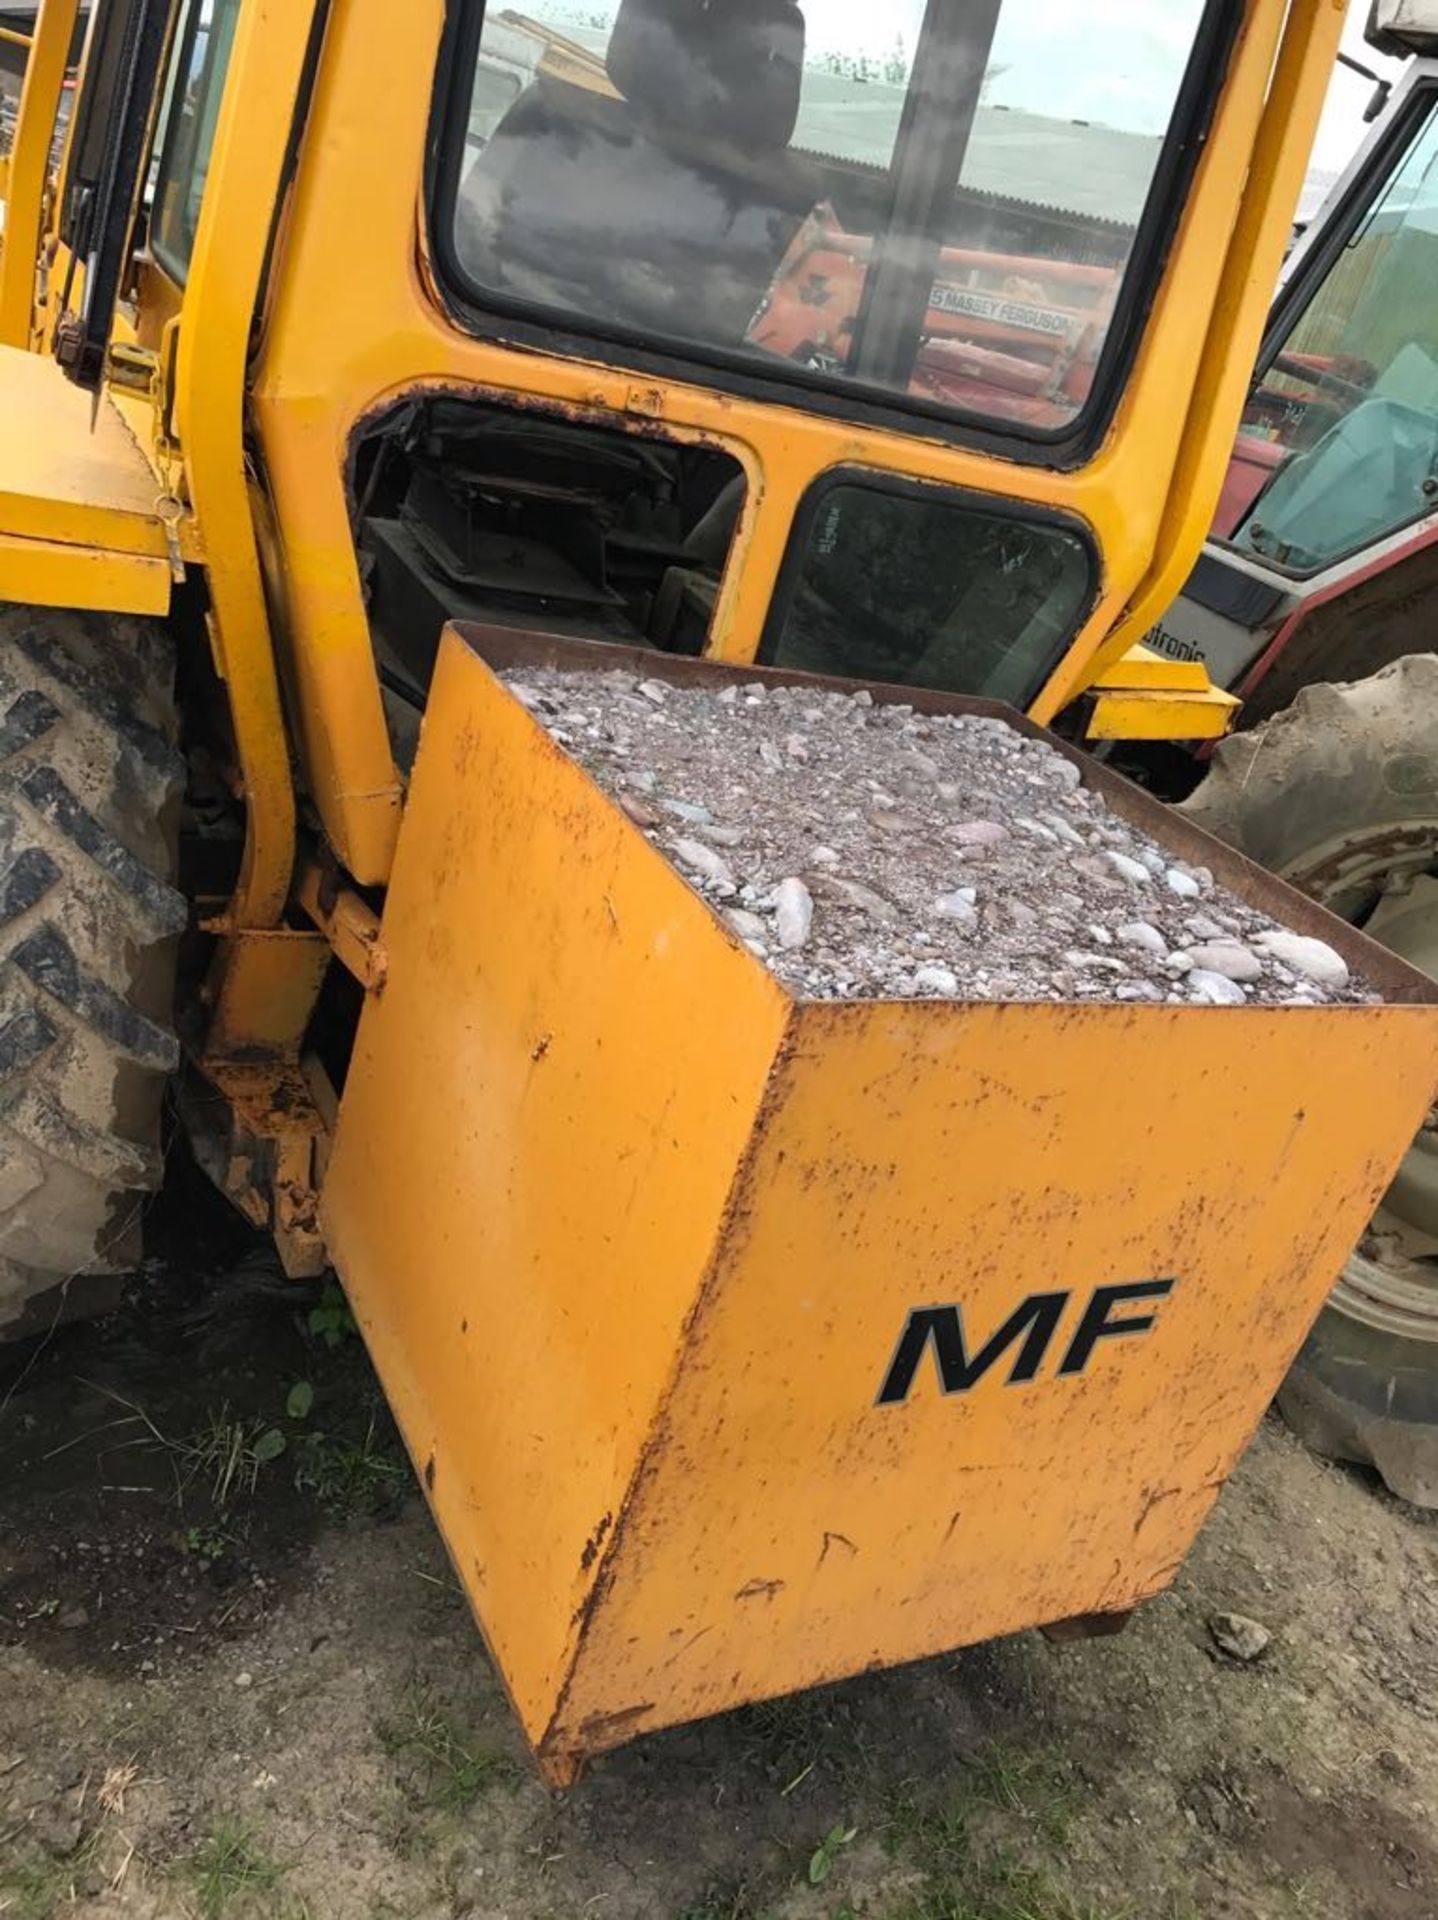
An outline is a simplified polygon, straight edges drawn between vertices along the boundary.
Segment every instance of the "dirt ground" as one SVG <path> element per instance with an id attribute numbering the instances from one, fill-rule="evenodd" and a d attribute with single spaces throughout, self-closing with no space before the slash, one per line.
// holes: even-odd
<path id="1" fill-rule="evenodd" d="M 1438 1893 L 1438 1522 L 1395 1503 L 1370 1478 L 1316 1462 L 1270 1417 L 1172 1592 L 1143 1611 L 1122 1638 L 1056 1648 L 1034 1634 L 657 1737 L 605 1760 L 565 1796 L 536 1781 L 337 1293 L 291 1286 L 183 1169 L 153 1221 L 154 1255 L 120 1314 L 5 1358 L 0 1373 L 0 1915 L 396 1920 L 626 1920 L 1436 1920 Z M 1218 1653 L 1207 1623 L 1226 1609 L 1258 1618 L 1274 1637 L 1251 1666 Z"/>

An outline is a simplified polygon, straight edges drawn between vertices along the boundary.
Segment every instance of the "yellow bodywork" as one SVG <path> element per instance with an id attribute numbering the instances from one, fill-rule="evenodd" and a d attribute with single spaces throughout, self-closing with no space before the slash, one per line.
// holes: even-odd
<path id="1" fill-rule="evenodd" d="M 1432 988 L 1289 894 L 1279 905 L 1390 986 L 1390 1004 L 1336 1009 L 1101 1005 L 802 1004 L 785 993 L 452 633 L 446 639 L 411 786 L 391 746 L 356 547 L 348 464 L 357 433 L 406 399 L 448 393 L 730 454 L 747 484 L 707 643 L 713 672 L 751 671 L 801 504 L 834 469 L 904 477 L 1076 517 L 1101 556 L 1097 598 L 1031 709 L 1041 723 L 1087 691 L 1097 738 L 1214 737 L 1234 712 L 1197 671 L 1131 646 L 1193 560 L 1210 520 L 1343 18 L 1336 0 L 1250 0 L 1124 391 L 1103 442 L 1070 469 L 1020 462 L 950 437 L 719 389 L 681 360 L 668 378 L 550 344 L 480 337 L 444 304 L 423 205 L 444 0 L 333 0 L 243 0 L 185 286 L 149 257 L 135 263 L 111 340 L 113 397 L 78 394 L 50 360 L 59 278 L 7 254 L 0 295 L 0 599 L 161 614 L 186 566 L 204 577 L 204 619 L 185 638 L 208 651 L 229 700 L 223 762 L 244 809 L 246 850 L 232 899 L 205 908 L 214 950 L 197 1061 L 230 1125 L 216 1176 L 300 1274 L 336 1261 L 519 1716 L 551 1779 L 642 1730 L 1031 1624 L 1120 1613 L 1168 1582 L 1430 1100 L 1438 1063 Z M 1102 1339 L 1088 1371 L 1004 1385 L 1008 1365 L 945 1395 L 928 1359 L 901 1406 L 875 1403 L 907 1314 L 957 1303 L 982 1340 L 1027 1296 L 1064 1296 L 1053 1351 L 1064 1349 L 1096 1288 L 1162 1285 L 1144 1338 Z M 306 1041 L 327 968 L 338 961 L 365 993 L 354 1059 L 338 1099 Z M 1271 883 L 1090 766 L 1113 804 L 1250 896 Z M 33 124 L 9 186 L 33 211 L 41 256 L 59 258 L 53 186 L 36 195 Z M 43 100 L 69 0 L 41 11 L 34 101 Z"/>
<path id="2" fill-rule="evenodd" d="M 475 339 L 444 311 L 420 217 L 434 78 L 444 22 L 443 0 L 415 0 L 397 34 L 388 0 L 334 0 L 292 179 L 285 171 L 315 15 L 314 0 L 248 0 L 240 15 L 189 280 L 182 294 L 151 261 L 142 266 L 126 334 L 152 344 L 178 315 L 178 365 L 157 380 L 154 433 L 172 409 L 184 461 L 177 478 L 210 566 L 215 651 L 229 682 L 249 812 L 250 855 L 229 920 L 235 931 L 276 922 L 294 864 L 294 814 L 282 676 L 306 787 L 338 860 L 361 886 L 387 881 L 404 791 L 385 726 L 345 492 L 345 457 L 355 426 L 409 394 L 449 390 L 561 411 L 598 425 L 723 447 L 745 472 L 748 495 L 719 591 L 708 649 L 722 660 L 754 658 L 800 500 L 833 467 L 867 468 L 1072 512 L 1093 530 L 1103 565 L 1098 600 L 1031 710 L 1047 721 L 1150 624 L 1144 609 L 1197 554 L 1222 479 L 1243 372 L 1253 356 L 1343 17 L 1336 0 L 1251 0 L 1130 381 L 1105 444 L 1073 472 L 1002 461 L 977 449 L 765 402 L 560 353 Z M 267 476 L 263 501 L 245 491 L 240 432 L 250 419 Z M 251 361 L 251 319 L 264 320 Z M 271 219 L 284 180 L 283 220 Z M 1188 411 L 1172 399 L 1197 391 Z"/>
<path id="3" fill-rule="evenodd" d="M 112 403 L 94 408 L 90 396 L 74 387 L 52 360 L 11 347 L 0 348 L 0 388 L 5 398 L 5 448 L 0 473 L 0 513 L 6 533 L 164 559 L 164 532 L 155 513 L 157 490 L 152 470 Z"/>
<path id="4" fill-rule="evenodd" d="M 1085 732 L 1086 739 L 1102 741 L 1143 740 L 1214 740 L 1229 732 L 1242 705 L 1238 699 L 1212 684 L 1203 662 L 1171 660 L 1139 642 L 1102 669 L 1091 682 L 1092 706 Z"/>
<path id="5" fill-rule="evenodd" d="M 385 881 L 399 819 L 398 784 L 381 713 L 342 477 L 345 450 L 356 422 L 407 393 L 450 387 L 520 404 L 549 403 L 593 423 L 711 443 L 731 453 L 749 479 L 748 498 L 720 588 L 708 650 L 723 660 L 754 658 L 799 505 L 818 477 L 836 466 L 866 467 L 1073 511 L 1093 529 L 1104 564 L 1099 600 L 1032 710 L 1046 721 L 1081 688 L 1106 638 L 1147 581 L 1166 516 L 1179 515 L 1164 537 L 1191 562 L 1206 532 L 1228 457 L 1236 409 L 1186 412 L 1171 399 L 1194 388 L 1210 354 L 1239 369 L 1251 364 L 1296 197 L 1269 199 L 1261 172 L 1244 201 L 1254 143 L 1271 127 L 1272 165 L 1287 151 L 1306 151 L 1343 18 L 1331 0 L 1256 0 L 1250 8 L 1137 364 L 1107 443 L 1088 464 L 1069 474 L 1004 462 L 976 450 L 651 376 L 569 356 L 477 341 L 445 316 L 414 221 L 443 8 L 434 0 L 410 7 L 403 36 L 390 32 L 388 0 L 347 0 L 333 9 L 312 113 L 319 135 L 304 144 L 288 219 L 286 251 L 254 381 L 254 410 L 287 563 L 283 632 L 312 791 L 330 841 L 362 884 Z M 1312 101 L 1264 97 L 1279 48 L 1318 90 Z M 1212 313 L 1228 272 L 1241 276 L 1247 294 Z M 1169 505 L 1169 489 L 1181 458 L 1190 476 L 1182 501 Z M 1257 210 L 1234 236 L 1245 203 Z"/>
<path id="6" fill-rule="evenodd" d="M 80 606 L 159 615 L 169 608 L 171 579 L 159 481 L 113 403 L 104 395 L 93 410 L 90 397 L 69 383 L 54 360 L 13 346 L 0 346 L 0 410 L 4 437 L 0 465 L 0 599 L 56 606 Z"/>
<path id="7" fill-rule="evenodd" d="M 36 280 L 50 168 L 52 137 L 66 71 L 66 65 L 80 0 L 40 0 L 32 34 L 8 36 L 25 44 L 26 60 L 14 147 L 3 164 L 4 230 L 0 243 L 0 345 L 29 347 L 33 328 Z"/>
<path id="8" fill-rule="evenodd" d="M 552 1779 L 633 1735 L 767 1696 L 1049 1621 L 1126 1610 L 1168 1584 L 1428 1104 L 1438 1062 L 1431 988 L 1292 895 L 1281 909 L 1386 976 L 1393 1005 L 1323 1009 L 794 1001 L 451 630 L 442 651 L 380 934 L 386 981 L 363 1015 L 323 1201 L 324 1230 L 468 1593 L 528 1735 Z M 928 1355 L 902 1405 L 875 1404 L 910 1311 L 959 1301 L 974 1350 L 1031 1294 L 1066 1294 L 1048 1360 L 1028 1384 L 1005 1384 L 1012 1355 L 965 1393 L 942 1394 Z M 1056 1368 L 1096 1287 L 1171 1280 L 1145 1337 L 1103 1338 L 1079 1375 Z M 1252 896 L 1246 863 L 1174 821 L 1183 852 Z M 1164 811 L 1114 780 L 1107 797 L 1151 830 Z"/>

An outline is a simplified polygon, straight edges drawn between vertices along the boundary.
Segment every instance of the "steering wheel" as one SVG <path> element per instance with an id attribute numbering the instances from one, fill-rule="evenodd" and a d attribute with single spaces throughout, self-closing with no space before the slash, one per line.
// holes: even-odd
<path id="1" fill-rule="evenodd" d="M 1281 373 L 1311 389 L 1311 396 L 1298 396 L 1261 383 L 1251 391 L 1243 413 L 1244 424 L 1257 426 L 1270 423 L 1279 428 L 1282 437 L 1283 422 L 1300 423 L 1303 440 L 1310 441 L 1338 424 L 1352 407 L 1372 397 L 1369 390 L 1327 369 L 1317 369 L 1296 358 L 1280 352 L 1270 364 L 1268 372 Z"/>
<path id="2" fill-rule="evenodd" d="M 1334 390 L 1351 404 L 1357 404 L 1371 397 L 1368 389 L 1330 370 L 1318 370 L 1293 357 L 1280 353 L 1274 358 L 1270 369 L 1302 382 L 1319 393 Z"/>

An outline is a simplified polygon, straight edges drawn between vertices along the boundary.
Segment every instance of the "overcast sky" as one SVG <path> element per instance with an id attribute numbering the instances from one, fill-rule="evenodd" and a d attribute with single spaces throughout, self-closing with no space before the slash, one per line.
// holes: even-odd
<path id="1" fill-rule="evenodd" d="M 1166 125 L 1202 9 L 1202 0 L 1004 0 L 990 60 L 995 71 L 988 98 L 993 103 L 1069 119 L 1088 119 L 1131 130 L 1158 134 Z M 912 53 L 924 12 L 923 0 L 890 0 L 879 10 L 871 0 L 802 0 L 811 52 L 891 46 L 899 33 Z"/>
<path id="2" fill-rule="evenodd" d="M 1166 123 L 1202 11 L 1201 0 L 1004 0 L 992 57 L 996 72 L 988 97 L 992 102 L 1066 118 L 1085 118 L 1136 131 L 1161 133 Z M 802 0 L 812 51 L 881 49 L 901 32 L 911 52 L 924 11 L 923 0 L 889 0 L 880 8 L 871 0 Z M 1334 172 L 1342 168 L 1364 131 L 1362 113 L 1372 89 L 1362 78 L 1338 68 L 1314 151 L 1314 164 Z M 1402 65 L 1375 54 L 1362 38 L 1369 0 L 1352 0 L 1344 30 L 1344 49 L 1391 77 Z"/>

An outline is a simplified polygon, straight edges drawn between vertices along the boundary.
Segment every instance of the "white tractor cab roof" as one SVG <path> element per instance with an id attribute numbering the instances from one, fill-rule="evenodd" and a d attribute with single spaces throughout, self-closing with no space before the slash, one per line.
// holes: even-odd
<path id="1" fill-rule="evenodd" d="M 1372 0 L 1365 37 L 1379 52 L 1400 57 L 1406 54 L 1438 54 L 1438 0 Z"/>

